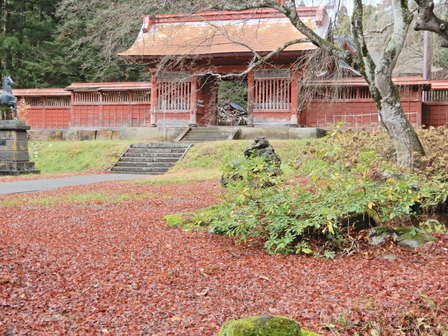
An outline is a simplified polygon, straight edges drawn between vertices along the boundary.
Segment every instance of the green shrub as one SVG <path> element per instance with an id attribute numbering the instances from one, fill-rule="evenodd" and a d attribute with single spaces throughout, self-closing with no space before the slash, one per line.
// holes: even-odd
<path id="1" fill-rule="evenodd" d="M 334 251 L 341 250 L 353 245 L 353 237 L 361 230 L 373 226 L 404 226 L 421 214 L 435 210 L 442 204 L 446 204 L 448 196 L 448 185 L 443 170 L 426 175 L 423 171 L 413 172 L 403 170 L 395 166 L 390 144 L 383 133 L 367 132 L 343 132 L 335 131 L 328 137 L 319 141 L 310 142 L 302 151 L 299 158 L 293 168 L 294 175 L 288 182 L 265 172 L 262 160 L 246 160 L 238 168 L 239 179 L 235 179 L 229 186 L 222 202 L 211 209 L 206 209 L 207 215 L 199 223 L 194 215 L 190 225 L 207 226 L 210 232 L 232 236 L 243 241 L 261 238 L 268 253 L 313 253 L 330 258 L 334 257 Z M 225 165 L 224 174 L 230 170 L 232 165 Z"/>

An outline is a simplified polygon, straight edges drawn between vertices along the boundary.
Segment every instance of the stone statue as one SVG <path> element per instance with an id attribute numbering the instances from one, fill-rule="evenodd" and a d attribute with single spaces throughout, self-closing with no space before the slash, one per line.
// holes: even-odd
<path id="1" fill-rule="evenodd" d="M 275 168 L 280 169 L 281 161 L 280 157 L 276 154 L 274 149 L 265 137 L 261 137 L 255 139 L 254 143 L 245 150 L 244 154 L 246 158 L 257 157 L 262 157 Z"/>
<path id="2" fill-rule="evenodd" d="M 244 153 L 246 160 L 257 157 L 262 157 L 267 164 L 267 168 L 263 171 L 270 176 L 277 176 L 281 175 L 281 161 L 280 157 L 276 154 L 274 149 L 267 139 L 265 137 L 261 137 L 255 139 L 254 143 L 245 150 Z M 233 161 L 230 171 L 224 173 L 221 178 L 221 184 L 225 187 L 232 180 L 241 180 L 240 167 L 242 162 Z M 263 183 L 262 187 L 272 186 L 272 183 Z"/>
<path id="3" fill-rule="evenodd" d="M 10 76 L 6 76 L 3 80 L 3 90 L 0 94 L 0 107 L 1 111 L 0 120 L 13 120 L 17 119 L 17 101 L 16 97 L 12 94 L 12 86 L 14 83 Z M 6 111 L 3 107 L 9 108 Z"/>
<path id="4" fill-rule="evenodd" d="M 17 120 L 17 101 L 12 92 L 12 86 L 15 82 L 8 76 L 3 79 L 3 90 L 0 94 L 0 170 L 0 175 L 14 175 L 36 173 L 40 172 L 35 167 L 33 162 L 29 161 L 28 144 L 28 138 L 27 131 L 31 128 L 21 120 Z"/>

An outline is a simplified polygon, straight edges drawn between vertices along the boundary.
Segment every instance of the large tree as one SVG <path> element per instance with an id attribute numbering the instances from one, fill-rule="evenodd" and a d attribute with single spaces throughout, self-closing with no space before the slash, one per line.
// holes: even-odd
<path id="1" fill-rule="evenodd" d="M 342 49 L 336 44 L 329 40 L 320 36 L 306 25 L 299 16 L 296 9 L 295 1 L 291 0 L 280 1 L 270 0 L 254 0 L 252 1 L 242 1 L 237 5 L 216 5 L 215 9 L 232 10 L 244 10 L 258 8 L 273 8 L 284 14 L 297 29 L 318 47 L 323 49 L 347 63 L 354 69 L 361 73 L 368 84 L 370 92 L 377 107 L 383 125 L 394 143 L 398 164 L 403 167 L 415 167 L 419 157 L 425 155 L 424 149 L 413 127 L 405 116 L 401 105 L 399 91 L 392 81 L 392 73 L 404 44 L 414 15 L 409 9 L 407 0 L 391 0 L 393 16 L 392 24 L 392 32 L 379 56 L 375 60 L 369 51 L 364 30 L 364 6 L 361 0 L 354 0 L 354 10 L 350 21 L 352 37 L 356 52 Z M 283 47 L 277 51 L 283 51 Z"/>
<path id="2" fill-rule="evenodd" d="M 146 79 L 143 64 L 124 63 L 122 58 L 118 57 L 117 53 L 128 48 L 132 43 L 141 27 L 141 19 L 143 15 L 186 12 L 193 12 L 209 6 L 209 0 L 116 0 L 112 1 L 96 0 L 60 0 L 57 10 L 57 16 L 61 21 L 58 29 L 60 33 L 60 40 L 63 42 L 68 61 L 78 65 L 80 80 L 85 81 L 100 81 L 139 80 Z"/>
<path id="3" fill-rule="evenodd" d="M 7 75 L 12 75 L 18 86 L 23 87 L 52 86 L 58 86 L 65 82 L 64 78 L 70 73 L 70 69 L 66 69 L 63 54 L 56 38 L 56 33 L 58 21 L 55 15 L 58 0 L 0 0 L 0 77 Z"/>

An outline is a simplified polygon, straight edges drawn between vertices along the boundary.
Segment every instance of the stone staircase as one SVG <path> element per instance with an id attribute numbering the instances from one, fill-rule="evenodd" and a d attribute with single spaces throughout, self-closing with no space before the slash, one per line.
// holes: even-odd
<path id="1" fill-rule="evenodd" d="M 176 162 L 182 158 L 192 145 L 191 144 L 175 143 L 147 143 L 145 144 L 132 144 L 122 155 L 119 160 L 110 170 L 111 172 L 116 173 L 140 174 L 155 175 L 160 175 L 166 172 L 175 165 Z"/>
<path id="2" fill-rule="evenodd" d="M 178 138 L 177 141 L 187 143 L 193 143 L 215 141 L 219 141 L 230 140 L 235 139 L 239 131 L 239 128 L 225 127 L 191 127 Z"/>

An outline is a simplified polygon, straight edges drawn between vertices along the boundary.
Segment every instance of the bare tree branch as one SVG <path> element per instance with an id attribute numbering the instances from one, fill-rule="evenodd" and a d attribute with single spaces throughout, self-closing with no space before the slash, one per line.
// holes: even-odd
<path id="1" fill-rule="evenodd" d="M 431 0 L 415 0 L 418 6 L 418 13 L 414 29 L 417 31 L 429 31 L 437 34 L 442 37 L 443 41 L 441 45 L 443 47 L 448 48 L 448 21 L 440 19 L 434 12 L 434 2 Z"/>
<path id="2" fill-rule="evenodd" d="M 348 51 L 341 48 L 324 38 L 319 36 L 314 30 L 309 27 L 302 21 L 297 12 L 294 0 L 286 0 L 283 5 L 279 5 L 276 1 L 268 0 L 258 0 L 254 1 L 248 1 L 247 3 L 238 5 L 232 4 L 215 5 L 210 9 L 219 10 L 230 10 L 239 11 L 252 9 L 267 8 L 274 9 L 285 15 L 296 28 L 300 32 L 304 35 L 314 44 L 319 47 L 328 51 L 342 59 L 350 65 L 353 65 L 353 55 Z"/>
<path id="3" fill-rule="evenodd" d="M 382 34 L 388 29 L 393 26 L 393 23 L 390 23 L 386 25 L 382 28 L 378 30 L 372 30 L 367 32 L 367 33 L 372 34 Z"/>
<path id="4" fill-rule="evenodd" d="M 229 33 L 225 27 L 220 27 L 209 22 L 208 25 L 212 26 L 213 27 L 218 31 L 222 33 L 228 41 L 238 45 L 242 46 L 246 48 L 254 54 L 254 58 L 257 59 L 258 59 L 261 57 L 258 52 L 254 49 L 248 44 L 241 41 L 235 39 L 231 37 Z"/>
<path id="5" fill-rule="evenodd" d="M 369 84 L 371 84 L 374 80 L 374 74 L 376 66 L 374 61 L 371 56 L 369 52 L 365 38 L 363 23 L 363 16 L 364 8 L 361 0 L 354 0 L 354 13 L 353 11 L 351 26 L 352 24 L 352 33 L 354 41 L 355 46 L 357 51 L 357 57 L 358 61 L 357 64 L 356 69 L 359 70 Z"/>
<path id="6" fill-rule="evenodd" d="M 206 74 L 212 75 L 220 79 L 235 77 L 243 77 L 253 70 L 258 66 L 265 63 L 273 57 L 286 49 L 291 46 L 295 44 L 305 43 L 310 41 L 306 39 L 296 39 L 286 43 L 282 46 L 274 50 L 263 56 L 262 56 L 257 53 L 258 57 L 254 57 L 251 62 L 244 71 L 236 73 L 220 74 L 215 73 L 210 71 L 210 72 L 201 73 L 200 75 L 208 75 Z"/>
<path id="7" fill-rule="evenodd" d="M 235 4 L 227 2 L 222 4 L 215 4 L 208 9 L 213 10 L 221 10 L 240 11 L 254 9 L 266 8 L 270 8 L 279 9 L 280 6 L 279 6 L 275 0 L 251 0 L 253 1 L 248 1 L 243 4 Z"/>

